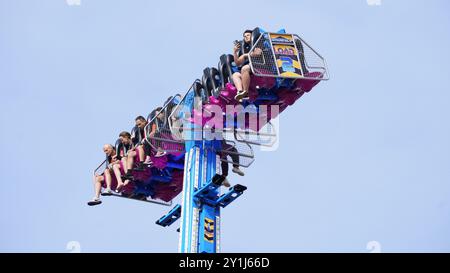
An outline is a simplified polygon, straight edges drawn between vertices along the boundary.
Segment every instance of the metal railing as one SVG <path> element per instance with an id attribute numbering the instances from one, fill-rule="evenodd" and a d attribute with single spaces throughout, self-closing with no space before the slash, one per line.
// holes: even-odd
<path id="1" fill-rule="evenodd" d="M 254 44 L 249 53 L 249 58 L 250 66 L 254 75 L 262 77 L 271 77 L 316 80 L 329 80 L 328 68 L 325 59 L 315 50 L 301 38 L 295 34 L 263 33 Z M 273 42 L 272 37 L 280 36 L 286 39 L 285 44 Z M 291 70 L 292 68 L 292 73 L 287 72 L 281 73 L 282 67 Z"/>
<path id="2" fill-rule="evenodd" d="M 102 161 L 100 165 L 96 168 L 94 169 L 93 174 L 94 176 L 99 175 L 101 175 L 104 171 L 108 165 L 107 161 L 106 159 Z M 99 173 L 100 168 L 101 169 L 103 170 L 102 173 Z"/>
<path id="3" fill-rule="evenodd" d="M 223 162 L 231 163 L 231 164 L 240 166 L 241 167 L 247 168 L 253 163 L 255 159 L 252 147 L 249 144 L 245 143 L 236 142 L 231 140 L 224 140 L 222 143 L 222 149 L 213 151 L 220 156 L 220 160 Z"/>
<path id="4" fill-rule="evenodd" d="M 277 141 L 277 134 L 275 128 L 270 121 L 266 125 L 259 129 L 259 131 L 255 132 L 251 130 L 234 130 L 234 138 L 239 142 L 243 142 L 249 144 L 268 147 L 272 147 Z M 264 130 L 266 132 L 260 132 Z"/>
<path id="5" fill-rule="evenodd" d="M 169 121 L 173 111 L 179 105 L 181 96 L 178 94 L 173 97 L 164 105 L 160 111 L 156 112 L 149 122 L 144 128 L 145 140 L 152 148 L 154 151 L 158 152 L 159 151 L 169 153 L 177 153 L 185 151 L 184 146 L 184 141 L 176 137 L 171 130 Z M 162 117 L 160 117 L 160 113 L 162 113 Z"/>

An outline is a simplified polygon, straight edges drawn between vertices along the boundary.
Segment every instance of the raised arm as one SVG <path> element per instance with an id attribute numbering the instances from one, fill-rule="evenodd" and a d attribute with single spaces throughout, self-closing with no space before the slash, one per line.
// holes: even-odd
<path id="1" fill-rule="evenodd" d="M 235 62 L 237 66 L 241 66 L 245 61 L 245 57 L 246 59 L 248 56 L 248 54 L 243 54 L 240 56 L 238 56 L 238 54 L 240 50 L 241 46 L 240 43 L 236 43 L 233 50 L 234 59 L 234 63 Z"/>

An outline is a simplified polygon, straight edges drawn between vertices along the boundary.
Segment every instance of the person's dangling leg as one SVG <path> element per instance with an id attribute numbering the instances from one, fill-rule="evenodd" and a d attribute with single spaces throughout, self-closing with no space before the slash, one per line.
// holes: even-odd
<path id="1" fill-rule="evenodd" d="M 100 199 L 101 190 L 102 186 L 103 178 L 104 180 L 103 176 L 99 176 L 97 174 L 94 178 L 94 189 L 95 193 L 94 200 L 96 199 Z"/>
<path id="2" fill-rule="evenodd" d="M 110 195 L 112 190 L 112 182 L 111 171 L 110 169 L 106 169 L 104 173 L 104 178 L 106 185 L 106 189 L 105 191 L 106 195 Z"/>
<path id="3" fill-rule="evenodd" d="M 251 69 L 249 65 L 244 65 L 241 70 L 242 78 L 242 86 L 243 90 L 242 92 L 243 94 L 242 99 L 248 99 L 248 93 L 250 85 L 250 79 L 251 79 L 250 75 Z"/>
<path id="4" fill-rule="evenodd" d="M 232 159 L 233 163 L 233 167 L 232 171 L 235 173 L 240 174 L 238 175 L 243 176 L 245 175 L 243 171 L 239 169 L 240 163 L 240 158 L 238 152 L 236 148 L 229 145 L 228 151 L 230 151 L 230 156 Z"/>
<path id="5" fill-rule="evenodd" d="M 129 169 L 128 170 L 127 159 L 128 159 L 127 156 L 125 156 L 121 158 L 122 166 L 123 166 L 123 170 L 126 174 L 127 173 Z"/>
<path id="6" fill-rule="evenodd" d="M 144 145 L 139 145 L 137 148 L 138 153 L 139 157 L 139 162 L 142 162 L 143 163 L 145 159 L 145 152 L 143 146 Z"/>
<path id="7" fill-rule="evenodd" d="M 98 175 L 93 177 L 95 195 L 93 199 L 87 203 L 90 206 L 101 204 L 102 202 L 100 199 L 101 187 L 102 189 L 103 176 L 98 176 Z"/>
<path id="8" fill-rule="evenodd" d="M 116 192 L 120 192 L 121 188 L 125 185 L 124 184 L 122 180 L 122 176 L 120 168 L 120 164 L 118 163 L 113 165 L 113 171 L 115 175 L 117 182 Z"/>
<path id="9" fill-rule="evenodd" d="M 135 155 L 136 157 L 136 151 L 131 150 L 131 151 L 128 152 L 126 162 L 126 166 L 127 166 L 126 170 L 131 170 L 133 169 L 134 159 Z"/>
<path id="10" fill-rule="evenodd" d="M 230 184 L 227 178 L 229 170 L 228 162 L 226 162 L 227 158 L 227 155 L 223 153 L 222 152 L 221 159 L 221 164 L 222 174 L 225 178 L 223 182 L 221 183 L 226 187 L 230 187 Z"/>
<path id="11" fill-rule="evenodd" d="M 221 163 L 222 175 L 226 177 L 228 176 L 229 168 L 229 163 L 223 160 L 227 160 L 226 155 L 225 157 L 221 157 Z"/>
<path id="12" fill-rule="evenodd" d="M 145 171 L 145 169 L 146 169 L 144 164 L 145 154 L 142 145 L 138 145 L 140 146 L 137 146 L 134 152 L 133 161 L 136 161 L 137 165 L 135 169 L 134 167 L 133 170 L 138 171 Z"/>
<path id="13" fill-rule="evenodd" d="M 241 77 L 242 77 L 240 72 L 235 72 L 234 74 L 233 72 L 232 79 L 235 87 L 238 92 L 238 93 L 242 92 L 242 87 L 243 89 L 242 82 Z"/>

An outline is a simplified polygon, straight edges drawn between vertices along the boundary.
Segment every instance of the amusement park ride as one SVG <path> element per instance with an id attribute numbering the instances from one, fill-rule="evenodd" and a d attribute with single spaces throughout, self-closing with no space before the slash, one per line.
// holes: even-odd
<path id="1" fill-rule="evenodd" d="M 123 188 L 121 193 L 113 193 L 112 196 L 129 198 L 169 206 L 174 198 L 181 192 L 182 196 L 181 203 L 176 205 L 155 223 L 164 227 L 174 224 L 180 217 L 179 253 L 212 253 L 220 251 L 220 209 L 225 207 L 242 195 L 247 188 L 238 184 L 231 187 L 224 194 L 220 194 L 219 188 L 225 179 L 220 170 L 221 161 L 237 164 L 228 160 L 228 156 L 239 156 L 238 166 L 249 167 L 254 161 L 252 145 L 271 146 L 276 139 L 275 128 L 271 121 L 321 81 L 329 79 L 328 70 L 324 58 L 296 34 L 288 34 L 283 30 L 274 33 L 255 28 L 252 33 L 249 64 L 252 69 L 248 100 L 239 101 L 235 99 L 237 91 L 233 83 L 232 74 L 236 66 L 232 55 L 222 55 L 217 68 L 209 67 L 204 69 L 202 80 L 197 79 L 183 96 L 178 94 L 169 98 L 160 111 L 164 113 L 164 121 L 158 121 L 158 115 L 149 115 L 143 142 L 153 150 L 151 157 L 152 165 L 146 166 L 144 171 L 133 171 L 133 181 Z M 101 174 L 107 164 L 106 159 L 93 173 Z M 151 124 L 158 124 L 156 133 L 149 133 Z M 161 152 L 164 156 L 154 157 L 156 151 Z"/>

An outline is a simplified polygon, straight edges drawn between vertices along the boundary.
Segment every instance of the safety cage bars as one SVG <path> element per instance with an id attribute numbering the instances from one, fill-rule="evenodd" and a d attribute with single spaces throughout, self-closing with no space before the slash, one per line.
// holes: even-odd
<path id="1" fill-rule="evenodd" d="M 266 32 L 260 34 L 258 39 L 254 42 L 249 54 L 249 60 L 252 71 L 254 75 L 264 77 L 276 77 L 297 79 L 318 80 L 329 80 L 329 75 L 327 65 L 325 59 L 315 50 L 301 38 L 297 34 L 271 33 Z"/>

